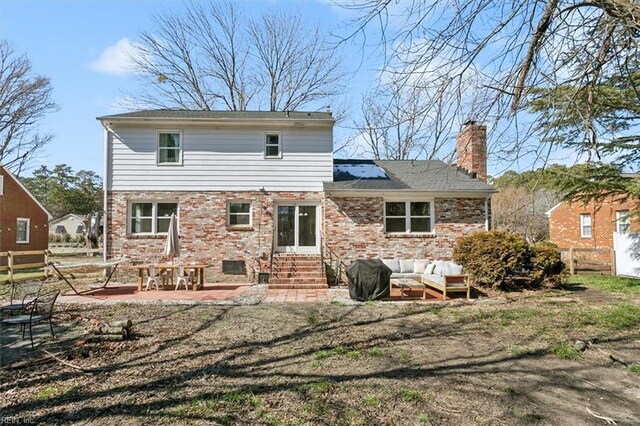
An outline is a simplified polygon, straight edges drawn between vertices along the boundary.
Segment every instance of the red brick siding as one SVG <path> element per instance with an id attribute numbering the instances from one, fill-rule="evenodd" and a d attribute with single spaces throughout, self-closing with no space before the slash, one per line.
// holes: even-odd
<path id="1" fill-rule="evenodd" d="M 439 198 L 435 199 L 435 234 L 422 236 L 400 235 L 389 235 L 384 232 L 383 216 L 384 198 L 349 198 L 327 197 L 325 201 L 325 241 L 338 257 L 347 263 L 352 260 L 360 258 L 409 258 L 450 259 L 457 238 L 462 235 L 485 229 L 484 199 L 459 198 L 443 199 Z M 325 252 L 325 258 L 330 255 Z"/>
<path id="2" fill-rule="evenodd" d="M 610 199 L 601 203 L 591 202 L 585 206 L 581 202 L 563 203 L 550 212 L 549 224 L 550 240 L 562 248 L 613 248 L 613 234 L 616 230 L 615 212 L 619 210 L 627 210 L 632 211 L 640 206 L 636 203 L 619 201 Z M 592 238 L 581 238 L 579 214 L 591 213 L 592 221 Z M 640 225 L 637 216 L 631 215 L 631 232 L 640 232 Z"/>
<path id="3" fill-rule="evenodd" d="M 179 227 L 181 251 L 181 260 L 186 262 L 201 261 L 214 266 L 206 270 L 206 277 L 209 282 L 222 281 L 247 281 L 247 276 L 222 275 L 222 260 L 245 260 L 249 275 L 252 266 L 259 269 L 254 257 L 262 254 L 261 267 L 263 272 L 269 272 L 269 261 L 273 238 L 273 212 L 274 200 L 282 200 L 289 199 L 318 201 L 322 199 L 322 192 L 274 192 L 270 193 L 252 192 L 124 192 L 119 191 L 109 193 L 107 201 L 107 254 L 109 258 L 124 255 L 132 260 L 146 262 L 156 262 L 163 257 L 165 236 L 144 236 L 127 234 L 127 214 L 128 202 L 138 200 L 161 201 L 176 201 L 179 205 Z M 227 203 L 232 200 L 247 200 L 252 202 L 252 227 L 247 229 L 235 229 L 227 226 Z"/>
<path id="4" fill-rule="evenodd" d="M 4 178 L 4 195 L 0 197 L 0 252 L 11 251 L 20 251 L 43 250 L 48 249 L 48 215 L 40 207 L 4 169 L 0 166 L 0 173 Z M 30 231 L 29 244 L 16 244 L 16 232 L 17 218 L 30 218 Z M 27 258 L 16 258 L 16 263 L 32 263 L 40 260 L 33 257 Z M 2 258 L 0 262 L 6 265 L 6 259 Z"/>

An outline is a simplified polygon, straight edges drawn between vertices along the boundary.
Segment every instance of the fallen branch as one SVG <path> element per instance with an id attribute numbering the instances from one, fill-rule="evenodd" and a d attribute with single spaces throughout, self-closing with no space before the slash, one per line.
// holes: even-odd
<path id="1" fill-rule="evenodd" d="M 586 409 L 592 416 L 601 420 L 603 420 L 609 425 L 617 425 L 617 423 L 613 418 L 599 415 L 595 413 L 587 407 L 586 408 Z"/>
<path id="2" fill-rule="evenodd" d="M 104 371 L 103 369 L 93 368 L 89 368 L 89 369 L 75 365 L 66 361 L 47 351 L 43 349 L 44 352 L 56 361 L 64 365 L 80 371 L 87 372 L 95 373 L 96 372 L 100 372 Z"/>

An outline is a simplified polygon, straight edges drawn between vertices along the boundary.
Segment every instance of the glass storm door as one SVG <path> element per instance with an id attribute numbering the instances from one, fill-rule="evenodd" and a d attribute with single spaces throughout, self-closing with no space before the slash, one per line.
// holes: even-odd
<path id="1" fill-rule="evenodd" d="M 278 205 L 276 208 L 277 213 L 276 236 L 276 250 L 282 252 L 315 253 L 319 253 L 319 232 L 318 209 L 318 205 L 299 204 L 294 204 Z"/>

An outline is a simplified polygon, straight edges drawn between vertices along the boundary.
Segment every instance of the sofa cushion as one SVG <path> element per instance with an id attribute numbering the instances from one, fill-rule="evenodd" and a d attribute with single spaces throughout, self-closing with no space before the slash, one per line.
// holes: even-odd
<path id="1" fill-rule="evenodd" d="M 414 260 L 412 259 L 407 260 L 403 259 L 399 261 L 400 267 L 400 273 L 413 273 L 414 267 Z"/>
<path id="2" fill-rule="evenodd" d="M 423 278 L 429 281 L 431 281 L 440 284 L 444 284 L 444 277 L 434 274 L 426 274 L 422 276 L 424 277 Z"/>
<path id="3" fill-rule="evenodd" d="M 453 262 L 444 262 L 442 275 L 458 275 L 462 274 L 462 270 L 463 270 L 462 266 L 459 265 Z"/>
<path id="4" fill-rule="evenodd" d="M 435 264 L 435 268 L 434 269 L 433 274 L 442 276 L 443 274 L 443 270 L 445 262 L 440 260 L 439 260 L 432 262 Z"/>
<path id="5" fill-rule="evenodd" d="M 400 273 L 400 264 L 398 259 L 381 259 L 383 263 L 391 269 L 393 273 Z"/>
<path id="6" fill-rule="evenodd" d="M 414 263 L 413 272 L 417 274 L 423 274 L 426 268 L 427 264 L 427 262 L 423 262 L 416 260 Z"/>
<path id="7" fill-rule="evenodd" d="M 407 273 L 403 274 L 400 275 L 403 275 L 403 278 L 420 280 L 419 279 L 421 278 L 422 274 L 414 273 Z"/>

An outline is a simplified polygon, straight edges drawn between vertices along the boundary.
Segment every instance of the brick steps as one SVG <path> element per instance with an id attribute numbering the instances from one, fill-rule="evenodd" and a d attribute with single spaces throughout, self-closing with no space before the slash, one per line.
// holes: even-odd
<path id="1" fill-rule="evenodd" d="M 271 289 L 323 289 L 328 287 L 327 280 L 320 255 L 296 254 L 275 254 L 273 260 L 272 274 L 270 278 L 268 287 Z"/>

